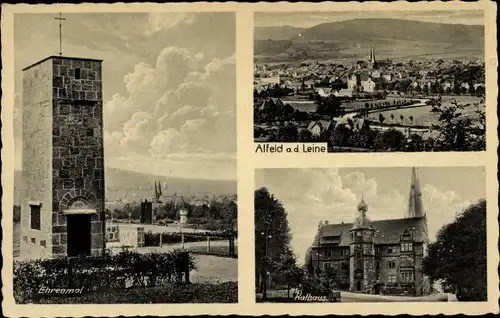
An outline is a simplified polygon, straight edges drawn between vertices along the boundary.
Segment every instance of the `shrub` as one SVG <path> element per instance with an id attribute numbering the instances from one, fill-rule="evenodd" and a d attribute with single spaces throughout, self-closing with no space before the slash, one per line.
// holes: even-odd
<path id="1" fill-rule="evenodd" d="M 87 291 L 94 291 L 106 288 L 145 287 L 162 286 L 166 284 L 183 282 L 183 275 L 189 275 L 189 271 L 196 269 L 192 254 L 186 251 L 178 250 L 167 253 L 153 253 L 141 254 L 135 251 L 124 250 L 114 256 L 107 252 L 100 256 L 94 256 L 74 258 L 65 258 L 19 261 L 14 262 L 14 297 L 18 303 L 31 303 L 40 299 L 38 291 L 41 287 L 50 288 L 83 288 Z M 185 276 L 184 282 L 188 282 L 189 277 Z"/>

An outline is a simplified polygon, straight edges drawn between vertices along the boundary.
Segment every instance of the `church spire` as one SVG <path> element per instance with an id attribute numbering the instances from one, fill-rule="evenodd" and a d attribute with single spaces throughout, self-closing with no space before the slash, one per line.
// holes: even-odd
<path id="1" fill-rule="evenodd" d="M 421 198 L 422 194 L 420 188 L 417 170 L 417 168 L 413 167 L 412 172 L 410 190 L 409 196 L 408 209 L 406 217 L 408 218 L 419 217 L 424 215 L 423 210 L 422 200 Z"/>

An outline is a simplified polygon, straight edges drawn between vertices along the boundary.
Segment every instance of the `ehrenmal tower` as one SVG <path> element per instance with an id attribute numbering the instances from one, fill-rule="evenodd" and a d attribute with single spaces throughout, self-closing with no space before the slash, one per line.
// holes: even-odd
<path id="1" fill-rule="evenodd" d="M 105 198 L 102 99 L 102 60 L 57 56 L 51 56 L 27 67 L 23 71 L 23 176 L 27 189 L 27 197 L 23 199 L 22 214 L 21 257 L 35 258 L 52 257 L 67 257 L 82 255 L 99 254 L 105 248 L 104 197 Z"/>

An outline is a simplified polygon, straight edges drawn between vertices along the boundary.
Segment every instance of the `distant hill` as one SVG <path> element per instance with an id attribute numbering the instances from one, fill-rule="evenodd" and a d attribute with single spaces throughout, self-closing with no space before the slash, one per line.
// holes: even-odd
<path id="1" fill-rule="evenodd" d="M 303 28 L 298 28 L 290 26 L 282 26 L 278 27 L 255 27 L 254 32 L 254 40 L 287 40 L 295 36 L 303 31 Z"/>
<path id="2" fill-rule="evenodd" d="M 278 27 L 256 28 L 255 33 L 259 33 L 255 38 L 254 53 L 257 60 L 274 61 L 297 61 L 311 59 L 353 59 L 366 58 L 369 47 L 375 47 L 377 58 L 422 58 L 465 59 L 484 57 L 484 26 L 435 23 L 393 19 L 355 19 L 342 22 L 324 23 L 305 29 L 299 29 L 289 32 L 290 27 Z M 284 35 L 293 33 L 288 39 L 283 39 Z M 273 36 L 274 34 L 283 36 Z"/>
<path id="3" fill-rule="evenodd" d="M 145 173 L 141 173 L 108 167 L 105 171 L 106 193 L 106 200 L 111 201 L 122 199 L 130 200 L 146 198 L 151 198 L 154 193 L 154 181 L 160 181 L 163 186 L 163 194 L 168 194 L 177 193 L 180 195 L 196 195 L 200 196 L 209 195 L 231 195 L 237 193 L 236 180 L 218 180 L 190 179 L 156 176 Z M 15 196 L 14 200 L 15 204 L 20 204 L 23 195 L 23 191 L 21 171 L 15 170 Z M 166 185 L 169 188 L 165 189 Z"/>
<path id="4" fill-rule="evenodd" d="M 330 23 L 323 23 L 301 31 L 301 36 L 295 35 L 291 40 L 304 41 L 332 40 L 355 41 L 360 38 L 369 39 L 383 39 L 424 42 L 441 43 L 454 43 L 472 47 L 484 45 L 484 27 L 477 25 L 468 25 L 435 23 L 395 19 L 355 19 L 346 21 Z"/>

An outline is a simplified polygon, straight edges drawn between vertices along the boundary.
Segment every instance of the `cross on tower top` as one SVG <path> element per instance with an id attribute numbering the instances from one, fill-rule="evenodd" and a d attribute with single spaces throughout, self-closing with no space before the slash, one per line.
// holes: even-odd
<path id="1" fill-rule="evenodd" d="M 59 54 L 61 57 L 62 53 L 62 21 L 67 19 L 62 17 L 62 13 L 59 13 L 59 16 L 54 18 L 54 19 L 59 20 Z"/>

